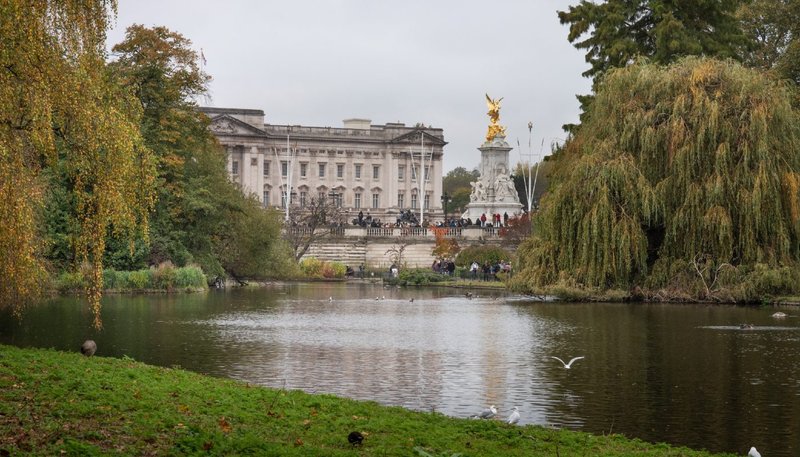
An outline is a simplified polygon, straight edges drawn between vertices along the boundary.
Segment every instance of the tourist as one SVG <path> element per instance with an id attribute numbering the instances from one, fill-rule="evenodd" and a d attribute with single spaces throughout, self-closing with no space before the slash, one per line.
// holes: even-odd
<path id="1" fill-rule="evenodd" d="M 481 223 L 481 227 L 485 227 L 486 225 L 487 218 L 485 213 L 483 213 L 480 218 Z"/>

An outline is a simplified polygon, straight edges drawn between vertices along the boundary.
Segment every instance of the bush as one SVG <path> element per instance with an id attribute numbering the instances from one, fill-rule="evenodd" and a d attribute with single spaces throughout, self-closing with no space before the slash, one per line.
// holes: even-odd
<path id="1" fill-rule="evenodd" d="M 473 262 L 477 262 L 481 266 L 488 262 L 493 266 L 501 261 L 510 261 L 512 257 L 511 253 L 498 246 L 482 245 L 477 246 L 471 246 L 466 248 L 461 251 L 455 261 L 456 265 L 468 269 Z"/>
<path id="2" fill-rule="evenodd" d="M 301 270 L 303 274 L 308 277 L 321 277 L 322 261 L 312 257 L 301 259 L 300 266 Z"/>
<path id="3" fill-rule="evenodd" d="M 324 261 L 314 258 L 304 258 L 300 263 L 300 268 L 303 275 L 309 278 L 344 278 L 346 271 L 346 266 L 339 262 L 330 262 Z"/>
<path id="4" fill-rule="evenodd" d="M 151 270 L 142 270 L 134 271 L 129 273 L 129 288 L 135 290 L 141 290 L 146 289 L 152 287 Z"/>
<path id="5" fill-rule="evenodd" d="M 399 274 L 399 278 L 395 282 L 401 285 L 425 285 L 431 283 L 447 281 L 453 278 L 449 276 L 440 274 L 428 269 L 402 269 Z"/>
<path id="6" fill-rule="evenodd" d="M 83 274 L 80 272 L 63 272 L 57 277 L 55 286 L 58 291 L 63 292 L 81 291 L 85 288 L 86 284 Z"/>
<path id="7" fill-rule="evenodd" d="M 193 265 L 176 269 L 175 273 L 174 286 L 181 288 L 205 288 L 207 285 L 207 280 L 205 275 L 200 267 Z"/>
<path id="8" fill-rule="evenodd" d="M 168 262 L 162 262 L 158 267 L 150 269 L 151 275 L 151 288 L 170 290 L 174 287 L 176 278 L 176 270 L 171 262 L 167 261 Z"/>

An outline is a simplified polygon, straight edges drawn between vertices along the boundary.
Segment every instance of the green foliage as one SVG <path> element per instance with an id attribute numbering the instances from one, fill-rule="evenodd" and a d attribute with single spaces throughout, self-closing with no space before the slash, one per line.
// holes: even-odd
<path id="1" fill-rule="evenodd" d="M 611 69 L 624 67 L 639 57 L 649 57 L 653 62 L 661 64 L 669 63 L 683 56 L 696 55 L 723 57 L 735 57 L 737 48 L 744 40 L 740 26 L 735 16 L 736 8 L 744 2 L 737 0 L 727 0 L 711 2 L 662 2 L 655 0 L 610 0 L 598 3 L 582 0 L 578 5 L 572 6 L 566 11 L 559 11 L 558 15 L 562 24 L 569 24 L 570 28 L 568 39 L 576 48 L 587 50 L 586 59 L 592 66 L 584 75 L 596 78 Z"/>
<path id="2" fill-rule="evenodd" d="M 424 285 L 447 281 L 451 279 L 449 276 L 437 273 L 429 269 L 403 269 L 399 272 L 397 283 L 400 285 Z"/>
<path id="3" fill-rule="evenodd" d="M 774 70 L 778 77 L 791 80 L 796 84 L 800 84 L 800 30 L 800 3 L 796 0 L 752 0 L 743 4 L 738 10 L 737 15 L 749 41 L 742 51 L 744 64 L 766 70 Z"/>
<path id="4" fill-rule="evenodd" d="M 460 214 L 466 209 L 466 205 L 470 202 L 471 187 L 470 183 L 477 180 L 480 175 L 478 170 L 467 171 L 464 167 L 457 167 L 445 175 L 443 179 L 442 191 L 450 196 L 452 201 L 448 203 L 448 212 L 453 218 L 455 214 Z"/>
<path id="5" fill-rule="evenodd" d="M 710 273 L 725 264 L 748 269 L 759 262 L 774 268 L 797 265 L 800 243 L 800 123 L 785 86 L 732 62 L 687 58 L 667 67 L 641 63 L 611 72 L 605 78 L 590 109 L 590 118 L 558 156 L 550 193 L 543 199 L 541 212 L 534 222 L 538 234 L 520 246 L 521 273 L 514 278 L 532 289 L 557 283 L 566 276 L 582 287 L 605 289 L 664 284 L 665 278 L 672 278 L 677 260 Z M 712 288 L 710 282 L 701 288 L 704 294 Z M 647 282 L 650 272 L 660 279 Z"/>
<path id="6" fill-rule="evenodd" d="M 174 286 L 178 288 L 205 288 L 208 282 L 206 277 L 201 268 L 197 266 L 192 265 L 187 267 L 177 268 L 175 272 Z"/>
<path id="7" fill-rule="evenodd" d="M 4 358 L 0 369 L 0 404 L 7 415 L 19 410 L 12 421 L 0 421 L 0 436 L 14 436 L 25 429 L 25 441 L 10 441 L 3 446 L 13 455 L 84 455 L 118 453 L 126 455 L 197 455 L 366 456 L 411 456 L 420 451 L 433 456 L 552 456 L 588 456 L 709 457 L 711 453 L 648 443 L 611 434 L 596 435 L 538 426 L 510 426 L 498 420 L 476 421 L 325 395 L 260 387 L 232 380 L 209 377 L 181 370 L 149 366 L 127 358 L 85 357 L 78 353 L 0 346 Z M 365 435 L 363 445 L 355 449 L 347 442 L 347 435 L 356 429 Z"/>
<path id="8" fill-rule="evenodd" d="M 329 279 L 334 278 L 344 278 L 346 271 L 346 265 L 339 262 L 330 262 L 321 260 L 311 257 L 306 257 L 300 261 L 300 270 L 305 277 L 312 278 L 325 278 Z"/>
<path id="9" fill-rule="evenodd" d="M 144 244 L 136 243 L 132 254 L 129 245 L 111 243 L 107 257 L 116 265 L 132 268 L 169 262 L 180 267 L 194 262 L 212 277 L 261 278 L 290 276 L 297 271 L 280 237 L 280 215 L 273 211 L 264 210 L 255 198 L 244 196 L 239 188 L 227 178 L 225 153 L 208 130 L 209 119 L 198 111 L 194 98 L 206 91 L 209 76 L 200 71 L 191 42 L 180 34 L 161 27 L 149 28 L 136 24 L 127 30 L 125 40 L 112 48 L 118 57 L 110 66 L 116 79 L 122 84 L 135 88 L 137 97 L 144 109 L 140 128 L 148 146 L 158 157 L 158 202 L 152 215 L 150 243 L 143 257 Z"/>
<path id="10" fill-rule="evenodd" d="M 75 292 L 84 290 L 86 286 L 86 282 L 82 273 L 75 271 L 64 271 L 56 277 L 54 288 L 60 292 Z"/>
<path id="11" fill-rule="evenodd" d="M 511 253 L 498 246 L 490 245 L 474 245 L 463 249 L 456 258 L 455 263 L 458 267 L 469 268 L 473 262 L 477 262 L 481 266 L 488 262 L 491 266 L 503 261 L 510 261 L 513 257 Z"/>

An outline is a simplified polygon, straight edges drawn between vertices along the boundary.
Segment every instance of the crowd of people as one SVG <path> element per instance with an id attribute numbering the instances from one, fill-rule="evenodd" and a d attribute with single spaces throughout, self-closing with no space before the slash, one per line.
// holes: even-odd
<path id="1" fill-rule="evenodd" d="M 436 223 L 436 227 L 446 227 L 459 228 L 472 226 L 489 227 L 507 227 L 508 225 L 509 216 L 507 212 L 502 215 L 498 213 L 492 214 L 488 216 L 484 213 L 473 221 L 471 218 L 457 218 L 445 219 L 444 221 Z"/>

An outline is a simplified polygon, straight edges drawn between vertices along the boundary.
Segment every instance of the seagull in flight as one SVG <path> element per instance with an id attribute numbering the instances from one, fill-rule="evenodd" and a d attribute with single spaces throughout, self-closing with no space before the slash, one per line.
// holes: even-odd
<path id="1" fill-rule="evenodd" d="M 507 424 L 511 424 L 512 425 L 517 424 L 517 423 L 520 419 L 520 415 L 518 409 L 518 407 L 513 407 L 512 412 L 509 417 L 507 421 Z"/>
<path id="2" fill-rule="evenodd" d="M 557 360 L 562 363 L 565 369 L 570 369 L 572 365 L 575 361 L 586 358 L 583 356 L 575 357 L 570 360 L 569 363 L 566 363 L 561 359 L 559 357 L 551 356 L 551 358 Z"/>

